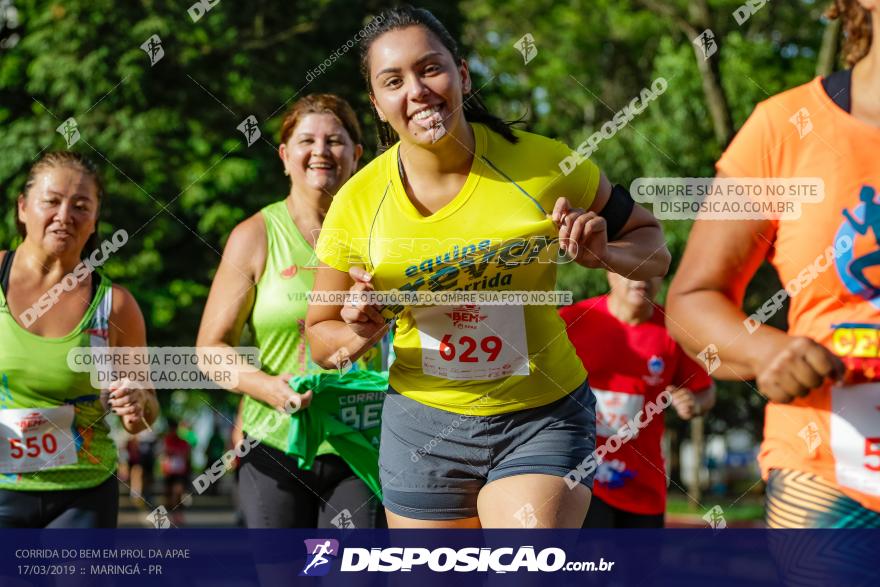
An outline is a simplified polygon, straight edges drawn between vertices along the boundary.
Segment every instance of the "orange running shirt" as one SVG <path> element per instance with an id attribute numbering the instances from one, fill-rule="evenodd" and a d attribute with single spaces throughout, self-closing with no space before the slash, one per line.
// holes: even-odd
<path id="1" fill-rule="evenodd" d="M 810 337 L 842 357 L 849 369 L 845 385 L 825 386 L 790 404 L 768 404 L 760 463 L 765 480 L 771 469 L 791 469 L 816 474 L 834 483 L 841 491 L 872 510 L 880 511 L 880 324 L 880 203 L 877 192 L 880 187 L 880 129 L 863 122 L 838 107 L 825 92 L 819 78 L 760 103 L 717 164 L 718 173 L 733 177 L 801 178 L 818 177 L 825 181 L 825 197 L 821 203 L 803 205 L 800 219 L 775 221 L 775 240 L 768 257 L 790 295 L 789 335 Z"/>

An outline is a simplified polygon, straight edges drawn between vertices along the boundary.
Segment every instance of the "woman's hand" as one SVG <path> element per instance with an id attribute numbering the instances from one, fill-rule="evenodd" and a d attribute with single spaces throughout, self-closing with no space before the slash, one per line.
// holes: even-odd
<path id="1" fill-rule="evenodd" d="M 687 421 L 698 415 L 700 416 L 695 394 L 685 388 L 676 388 L 671 386 L 667 389 L 671 394 L 672 405 L 680 419 Z"/>
<path id="2" fill-rule="evenodd" d="M 805 396 L 813 389 L 821 387 L 828 377 L 839 381 L 846 371 L 842 360 L 822 345 L 809 338 L 803 337 L 788 337 L 788 343 L 770 360 L 754 366 L 759 391 L 771 401 L 779 403 L 788 403 L 799 397 Z"/>
<path id="3" fill-rule="evenodd" d="M 380 313 L 382 307 L 367 304 L 364 300 L 350 299 L 343 305 L 310 304 L 306 320 L 306 332 L 313 361 L 325 369 L 337 369 L 342 373 L 348 369 L 350 362 L 355 361 L 379 341 L 384 334 L 391 328 L 392 322 L 387 322 Z M 318 268 L 313 293 L 348 291 L 348 296 L 356 297 L 375 290 L 371 275 L 362 268 L 352 267 L 346 272 L 322 265 Z"/>
<path id="4" fill-rule="evenodd" d="M 568 199 L 564 197 L 559 197 L 556 202 L 552 215 L 552 219 L 559 228 L 559 236 L 560 248 L 579 264 L 588 268 L 609 268 L 606 261 L 608 254 L 608 238 L 606 220 L 594 212 L 589 212 L 581 208 L 572 208 Z"/>
<path id="5" fill-rule="evenodd" d="M 271 377 L 266 384 L 262 385 L 260 391 L 255 398 L 265 403 L 281 412 L 292 414 L 309 406 L 313 397 L 313 392 L 310 390 L 303 394 L 297 393 L 290 387 L 289 382 L 293 375 L 289 373 L 283 373 L 279 375 Z"/>
<path id="6" fill-rule="evenodd" d="M 371 305 L 353 296 L 345 305 L 340 313 L 342 320 L 360 337 L 370 339 L 388 325 L 381 313 L 381 306 Z M 360 267 L 350 267 L 349 276 L 354 280 L 354 285 L 350 286 L 349 293 L 358 294 L 375 291 L 372 281 L 372 275 Z"/>
<path id="7" fill-rule="evenodd" d="M 141 428 L 141 424 L 144 419 L 145 408 L 148 396 L 144 390 L 136 387 L 127 379 L 121 379 L 111 383 L 108 389 L 109 393 L 108 407 L 120 417 L 126 429 L 135 428 Z"/>

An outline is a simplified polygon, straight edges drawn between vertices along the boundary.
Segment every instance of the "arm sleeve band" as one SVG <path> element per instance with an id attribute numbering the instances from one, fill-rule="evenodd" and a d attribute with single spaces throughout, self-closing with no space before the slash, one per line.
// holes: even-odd
<path id="1" fill-rule="evenodd" d="M 620 231 L 629 219 L 635 204 L 631 195 L 625 187 L 618 184 L 613 187 L 608 201 L 599 214 L 602 217 L 606 220 L 608 233 L 610 241 L 616 240 Z"/>

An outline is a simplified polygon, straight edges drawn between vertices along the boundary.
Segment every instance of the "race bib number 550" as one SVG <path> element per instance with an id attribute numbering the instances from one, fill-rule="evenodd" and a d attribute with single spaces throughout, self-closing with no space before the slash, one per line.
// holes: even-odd
<path id="1" fill-rule="evenodd" d="M 71 429 L 74 417 L 74 406 L 67 405 L 55 408 L 23 409 L 10 409 L 0 410 L 0 470 L 4 473 L 22 473 L 33 472 L 76 463 L 77 459 L 76 447 Z"/>
<path id="2" fill-rule="evenodd" d="M 839 484 L 872 495 L 880 495 L 880 385 L 875 382 L 850 386 L 836 386 L 832 388 L 831 437 L 832 450 L 834 455 L 837 480 Z"/>
<path id="3" fill-rule="evenodd" d="M 516 375 L 530 375 L 523 306 L 489 306 L 463 305 L 459 306 L 440 306 L 414 309 L 413 313 L 420 336 L 422 349 L 422 370 L 426 374 L 453 380 L 490 380 Z"/>

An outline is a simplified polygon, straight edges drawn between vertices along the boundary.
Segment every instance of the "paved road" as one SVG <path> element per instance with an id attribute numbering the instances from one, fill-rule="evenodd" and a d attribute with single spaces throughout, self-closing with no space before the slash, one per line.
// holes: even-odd
<path id="1" fill-rule="evenodd" d="M 166 509 L 171 515 L 172 524 L 177 527 L 194 528 L 223 528 L 236 527 L 236 507 L 231 494 L 232 486 L 224 485 L 219 488 L 221 493 L 217 495 L 193 495 L 186 505 Z M 150 518 L 151 511 L 163 504 L 161 484 L 156 483 L 149 504 L 130 498 L 124 485 L 121 485 L 119 520 L 118 528 L 154 528 L 155 524 Z"/>

